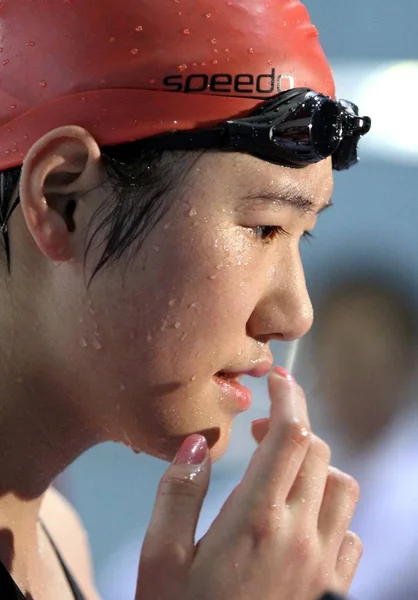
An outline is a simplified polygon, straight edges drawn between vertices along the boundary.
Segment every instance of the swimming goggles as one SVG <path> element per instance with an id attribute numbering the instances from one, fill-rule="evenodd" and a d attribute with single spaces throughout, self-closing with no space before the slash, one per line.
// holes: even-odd
<path id="1" fill-rule="evenodd" d="M 315 163 L 332 156 L 333 168 L 338 171 L 347 169 L 358 162 L 358 144 L 362 136 L 368 133 L 371 127 L 371 120 L 368 116 L 360 117 L 358 107 L 347 100 L 334 101 L 331 97 L 320 94 L 308 88 L 297 88 L 279 94 L 271 98 L 258 107 L 246 117 L 229 119 L 211 128 L 168 132 L 139 141 L 142 148 L 176 150 L 186 150 L 210 148 L 247 153 L 272 163 L 299 168 Z"/>

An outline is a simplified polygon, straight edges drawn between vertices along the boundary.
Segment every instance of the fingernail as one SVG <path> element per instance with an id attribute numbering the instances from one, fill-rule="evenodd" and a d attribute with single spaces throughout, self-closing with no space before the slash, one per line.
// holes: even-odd
<path id="1" fill-rule="evenodd" d="M 257 426 L 257 425 L 266 423 L 268 420 L 268 418 L 260 418 L 252 421 L 252 425 Z"/>
<path id="2" fill-rule="evenodd" d="M 193 434 L 184 441 L 177 454 L 172 464 L 181 465 L 201 465 L 207 456 L 208 448 L 206 439 L 202 436 L 198 434 Z"/>
<path id="3" fill-rule="evenodd" d="M 290 382 L 294 382 L 296 380 L 295 379 L 292 374 L 291 374 L 284 368 L 280 366 L 275 366 L 277 367 L 274 367 L 273 371 L 281 377 L 284 378 Z"/>

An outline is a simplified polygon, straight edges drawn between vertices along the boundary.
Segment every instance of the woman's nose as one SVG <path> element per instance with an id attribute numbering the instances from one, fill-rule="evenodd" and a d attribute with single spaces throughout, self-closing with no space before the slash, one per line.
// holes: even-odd
<path id="1" fill-rule="evenodd" d="M 256 339 L 264 341 L 274 340 L 289 341 L 305 336 L 313 324 L 313 310 L 307 288 L 302 264 L 298 253 L 297 259 L 277 267 L 265 292 L 256 306 L 247 324 L 247 334 Z"/>

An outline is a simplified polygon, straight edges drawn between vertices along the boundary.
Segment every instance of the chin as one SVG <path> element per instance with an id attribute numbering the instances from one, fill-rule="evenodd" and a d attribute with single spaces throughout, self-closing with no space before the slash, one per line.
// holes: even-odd
<path id="1" fill-rule="evenodd" d="M 228 429 L 219 431 L 220 435 L 215 443 L 211 444 L 209 439 L 208 440 L 212 462 L 215 462 L 219 460 L 227 450 L 230 439 L 231 426 Z"/>
<path id="2" fill-rule="evenodd" d="M 142 446 L 142 451 L 146 453 L 163 460 L 170 462 L 172 461 L 184 440 L 190 435 L 197 433 L 203 435 L 207 440 L 210 451 L 212 461 L 216 461 L 220 459 L 227 449 L 230 437 L 231 423 L 227 426 L 223 425 L 219 427 L 201 428 L 197 428 L 186 433 L 168 433 L 164 436 L 158 437 L 158 441 L 149 439 L 147 443 Z"/>

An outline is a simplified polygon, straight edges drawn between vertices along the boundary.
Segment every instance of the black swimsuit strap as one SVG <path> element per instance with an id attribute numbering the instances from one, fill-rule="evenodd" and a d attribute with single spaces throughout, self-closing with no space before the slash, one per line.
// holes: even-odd
<path id="1" fill-rule="evenodd" d="M 42 521 L 40 521 L 41 525 L 53 548 L 58 558 L 71 589 L 73 593 L 75 600 L 86 600 L 80 589 L 78 585 L 70 572 L 67 567 L 63 559 L 54 542 L 47 529 Z"/>
<path id="2" fill-rule="evenodd" d="M 0 594 L 2 599 L 9 600 L 26 600 L 25 597 L 1 561 L 0 562 Z"/>
<path id="3" fill-rule="evenodd" d="M 8 571 L 0 560 L 0 598 L 6 600 L 26 600 L 26 599 L 22 592 L 16 584 Z M 74 600 L 85 600 L 85 599 L 78 585 L 69 571 L 56 546 L 44 524 L 41 521 L 41 525 L 57 556 L 61 565 L 67 580 L 74 596 Z"/>

